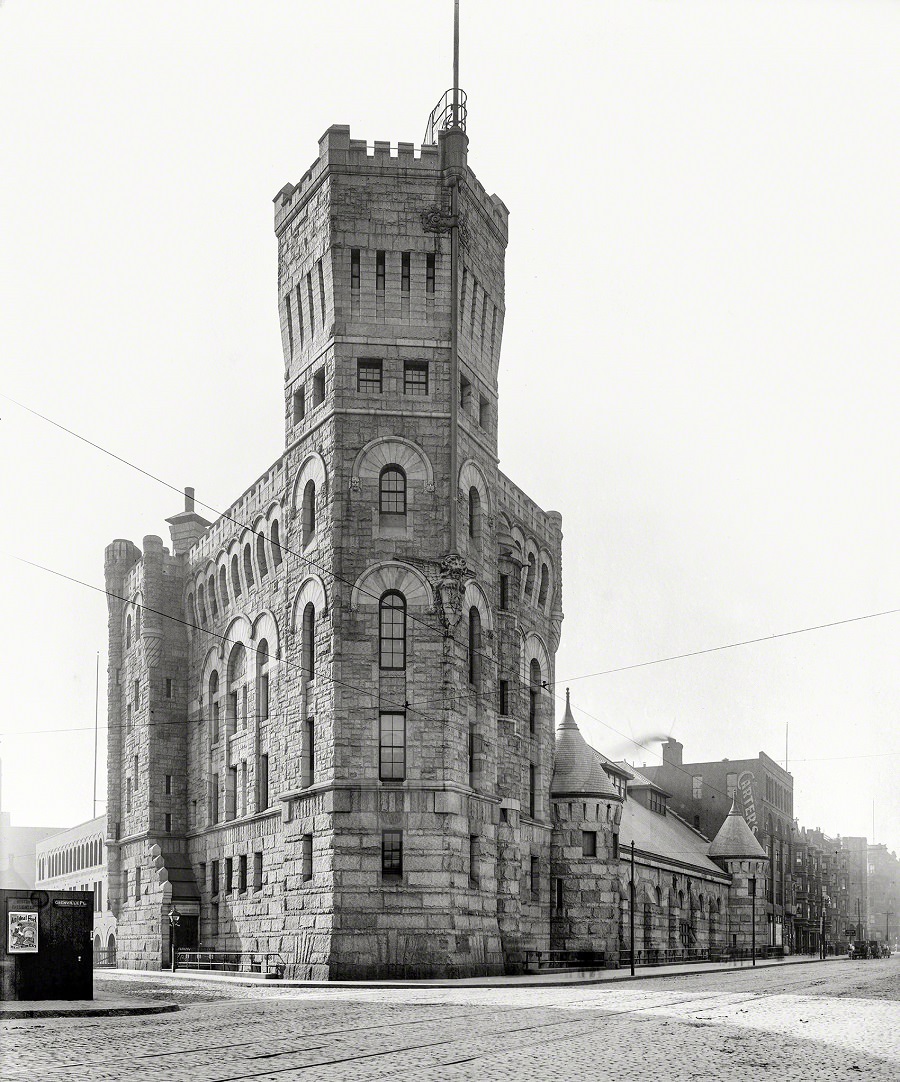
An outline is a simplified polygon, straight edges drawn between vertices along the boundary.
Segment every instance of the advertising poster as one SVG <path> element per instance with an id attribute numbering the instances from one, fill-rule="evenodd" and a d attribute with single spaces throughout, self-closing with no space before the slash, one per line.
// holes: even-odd
<path id="1" fill-rule="evenodd" d="M 38 953 L 38 911 L 8 911 L 8 953 Z"/>

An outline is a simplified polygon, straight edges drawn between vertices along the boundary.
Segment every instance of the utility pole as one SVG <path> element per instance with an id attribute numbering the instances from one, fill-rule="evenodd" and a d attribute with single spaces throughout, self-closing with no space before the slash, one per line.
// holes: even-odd
<path id="1" fill-rule="evenodd" d="M 634 880 L 635 868 L 635 849 L 634 842 L 632 839 L 631 846 L 631 857 L 630 868 L 631 872 L 630 893 L 630 942 L 631 946 L 630 955 L 630 975 L 635 976 L 635 884 Z"/>
<path id="2" fill-rule="evenodd" d="M 95 686 L 95 715 L 94 738 L 93 791 L 93 817 L 96 818 L 97 814 L 97 770 L 98 750 L 99 708 L 99 676 L 100 654 L 98 650 L 96 657 Z"/>
<path id="3" fill-rule="evenodd" d="M 751 950 L 752 964 L 755 968 L 756 958 L 756 921 L 755 917 L 756 907 L 755 903 L 756 899 L 756 876 L 750 878 L 751 890 L 751 910 L 752 914 L 751 925 L 751 940 L 752 948 Z"/>

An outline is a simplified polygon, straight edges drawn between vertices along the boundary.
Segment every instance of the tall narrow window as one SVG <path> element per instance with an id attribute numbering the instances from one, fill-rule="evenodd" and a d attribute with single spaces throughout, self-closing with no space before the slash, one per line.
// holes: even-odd
<path id="1" fill-rule="evenodd" d="M 259 533 L 257 536 L 256 548 L 257 546 L 257 563 L 259 570 L 260 579 L 264 578 L 268 573 L 268 566 L 265 549 L 265 537 L 263 533 Z"/>
<path id="2" fill-rule="evenodd" d="M 698 776 L 692 776 L 692 795 L 693 799 L 701 799 L 703 794 L 703 781 L 702 774 Z"/>
<path id="3" fill-rule="evenodd" d="M 241 713 L 241 709 L 246 672 L 246 652 L 243 644 L 237 643 L 232 649 L 229 656 L 228 673 L 228 688 L 227 713 L 226 718 L 228 735 L 233 735 L 236 730 Z"/>
<path id="4" fill-rule="evenodd" d="M 319 291 L 320 299 L 322 324 L 323 328 L 327 325 L 326 312 L 326 299 L 323 262 L 321 258 L 317 262 Z"/>
<path id="5" fill-rule="evenodd" d="M 232 591 L 236 599 L 242 595 L 242 589 L 239 568 L 238 555 L 234 554 L 231 560 L 231 569 Z"/>
<path id="6" fill-rule="evenodd" d="M 217 671 L 213 671 L 210 675 L 208 685 L 208 695 L 210 718 L 210 738 L 212 743 L 216 743 L 219 739 L 220 717 L 220 704 L 218 696 L 219 688 L 219 677 Z"/>
<path id="7" fill-rule="evenodd" d="M 205 627 L 207 623 L 207 617 L 205 601 L 205 589 L 202 583 L 198 585 L 197 594 L 197 605 L 200 627 Z"/>
<path id="8" fill-rule="evenodd" d="M 302 500 L 302 542 L 304 546 L 308 544 L 314 535 L 316 527 L 316 484 L 311 478 L 305 485 Z"/>
<path id="9" fill-rule="evenodd" d="M 477 885 L 479 878 L 479 840 L 477 835 L 470 835 L 469 842 L 469 881 L 471 885 Z"/>
<path id="10" fill-rule="evenodd" d="M 564 907 L 564 879 L 560 877 L 555 879 L 555 908 L 560 912 Z"/>
<path id="11" fill-rule="evenodd" d="M 582 856 L 593 858 L 597 856 L 597 835 L 596 831 L 582 831 Z"/>
<path id="12" fill-rule="evenodd" d="M 267 640 L 263 639 L 259 643 L 256 653 L 256 714 L 258 722 L 268 720 L 269 712 L 269 679 L 267 669 L 269 658 L 269 646 Z"/>
<path id="13" fill-rule="evenodd" d="M 483 430 L 488 430 L 490 421 L 490 401 L 485 395 L 479 395 L 479 408 L 478 419 L 479 425 Z"/>
<path id="14" fill-rule="evenodd" d="M 530 893 L 532 902 L 538 902 L 540 899 L 540 865 L 538 857 L 532 856 L 530 860 Z"/>
<path id="15" fill-rule="evenodd" d="M 262 753 L 259 758 L 258 795 L 258 810 L 266 810 L 269 806 L 269 757 L 267 753 Z"/>
<path id="16" fill-rule="evenodd" d="M 315 779 L 316 759 L 315 736 L 315 721 L 313 717 L 306 720 L 305 729 L 305 761 L 304 766 L 305 780 L 305 784 L 310 785 L 314 783 Z"/>
<path id="17" fill-rule="evenodd" d="M 132 618 L 130 612 L 126 618 L 126 647 L 130 649 L 132 642 Z"/>
<path id="18" fill-rule="evenodd" d="M 433 295 L 435 292 L 435 275 L 436 259 L 434 253 L 429 253 L 426 257 L 426 293 Z"/>
<path id="19" fill-rule="evenodd" d="M 315 676 L 315 607 L 311 601 L 305 607 L 302 620 L 302 667 L 307 678 L 312 680 Z"/>
<path id="20" fill-rule="evenodd" d="M 382 361 L 378 359 L 359 359 L 357 363 L 357 392 L 365 394 L 382 394 Z"/>
<path id="21" fill-rule="evenodd" d="M 545 563 L 541 563 L 541 568 L 538 601 L 539 606 L 543 607 L 546 603 L 548 595 L 550 578 L 549 566 Z"/>
<path id="22" fill-rule="evenodd" d="M 479 284 L 473 276 L 473 283 L 471 299 L 470 326 L 470 332 L 474 338 L 476 320 L 476 313 Z"/>
<path id="23" fill-rule="evenodd" d="M 533 553 L 529 553 L 527 559 L 527 564 L 526 577 L 524 591 L 524 595 L 526 599 L 531 599 L 535 588 L 536 570 L 536 561 Z"/>
<path id="24" fill-rule="evenodd" d="M 382 879 L 398 879 L 402 877 L 403 867 L 403 857 L 402 830 L 384 830 L 382 834 Z"/>
<path id="25" fill-rule="evenodd" d="M 381 597 L 379 605 L 379 665 L 381 669 L 403 670 L 406 666 L 406 602 L 404 596 L 396 591 L 388 591 Z"/>
<path id="26" fill-rule="evenodd" d="M 239 892 L 243 893 L 247 891 L 247 854 L 240 854 L 239 859 L 238 888 Z"/>
<path id="27" fill-rule="evenodd" d="M 305 391 L 302 385 L 293 391 L 292 402 L 293 412 L 292 416 L 294 425 L 298 423 L 305 417 L 306 410 L 305 401 Z"/>
<path id="28" fill-rule="evenodd" d="M 244 573 L 248 589 L 253 586 L 255 581 L 253 568 L 252 549 L 249 542 L 244 546 L 243 553 L 243 563 Z"/>
<path id="29" fill-rule="evenodd" d="M 141 874 L 142 868 L 139 866 L 135 868 L 135 900 L 140 902 L 141 894 Z"/>
<path id="30" fill-rule="evenodd" d="M 301 873 L 302 881 L 307 882 L 313 878 L 313 834 L 303 834 L 302 839 L 301 864 Z"/>
<path id="31" fill-rule="evenodd" d="M 480 684 L 481 674 L 481 618 L 477 606 L 471 606 L 469 612 L 468 655 L 468 675 L 469 683 L 476 685 Z"/>
<path id="32" fill-rule="evenodd" d="M 226 569 L 223 565 L 219 570 L 218 574 L 219 584 L 219 590 L 221 597 L 223 609 L 229 605 L 230 599 L 228 588 L 227 575 Z"/>
<path id="33" fill-rule="evenodd" d="M 476 486 L 472 486 L 469 490 L 468 502 L 469 504 L 469 515 L 468 530 L 470 539 L 477 540 L 481 538 L 481 501 L 479 492 Z"/>
<path id="34" fill-rule="evenodd" d="M 324 403 L 325 397 L 325 369 L 321 368 L 313 375 L 313 406 L 315 407 Z"/>
<path id="35" fill-rule="evenodd" d="M 536 729 L 540 692 L 542 681 L 541 669 L 537 659 L 532 659 L 530 663 L 529 676 L 529 730 L 531 734 L 535 733 Z"/>
<path id="36" fill-rule="evenodd" d="M 288 339 L 288 357 L 291 358 L 294 352 L 293 335 L 293 324 L 291 308 L 291 296 L 289 292 L 285 297 L 286 324 Z"/>
<path id="37" fill-rule="evenodd" d="M 406 772 L 405 737 L 405 714 L 398 712 L 382 712 L 379 716 L 379 777 L 383 780 L 404 780 Z"/>
<path id="38" fill-rule="evenodd" d="M 260 850 L 254 853 L 253 872 L 253 891 L 258 892 L 262 890 L 263 880 L 263 854 Z"/>
<path id="39" fill-rule="evenodd" d="M 303 347 L 304 337 L 304 325 L 302 295 L 301 282 L 297 282 L 295 291 L 297 310 L 297 317 L 298 337 L 300 346 Z"/>
<path id="40" fill-rule="evenodd" d="M 226 894 L 232 893 L 234 887 L 233 862 L 233 857 L 225 857 L 225 877 L 224 890 Z"/>
<path id="41" fill-rule="evenodd" d="M 384 466 L 381 471 L 379 479 L 379 512 L 383 515 L 405 516 L 407 508 L 406 475 L 402 468 L 395 464 Z"/>
<path id="42" fill-rule="evenodd" d="M 506 717 L 509 713 L 509 680 L 500 678 L 499 683 L 499 714 Z"/>
<path id="43" fill-rule="evenodd" d="M 220 890 L 220 862 L 214 859 L 211 863 L 211 884 L 210 888 L 212 897 L 218 895 Z"/>
<path id="44" fill-rule="evenodd" d="M 386 273 L 386 251 L 376 251 L 376 291 L 383 293 L 385 289 Z"/>
<path id="45" fill-rule="evenodd" d="M 532 819 L 536 817 L 536 768 L 534 764 L 529 764 L 529 798 L 528 803 L 529 811 L 529 815 Z"/>
<path id="46" fill-rule="evenodd" d="M 166 774 L 164 778 L 164 791 L 165 795 L 171 795 L 172 791 L 172 774 Z"/>
<path id="47" fill-rule="evenodd" d="M 508 609 L 509 605 L 509 574 L 500 573 L 499 578 L 499 607 L 502 609 Z"/>
<path id="48" fill-rule="evenodd" d="M 429 392 L 429 377 L 428 362 L 418 362 L 406 361 L 404 365 L 404 394 L 412 396 L 427 396 Z"/>
<path id="49" fill-rule="evenodd" d="M 171 813 L 164 813 L 164 831 L 167 833 L 171 833 L 172 827 L 172 818 Z"/>
<path id="50" fill-rule="evenodd" d="M 226 806 L 226 818 L 233 821 L 237 816 L 238 765 L 234 765 L 228 768 L 227 777 Z"/>
<path id="51" fill-rule="evenodd" d="M 280 536 L 279 521 L 276 519 L 272 521 L 270 533 L 270 542 L 272 553 L 274 566 L 277 568 L 283 562 L 283 556 L 280 543 Z"/>
<path id="52" fill-rule="evenodd" d="M 351 291 L 358 292 L 360 288 L 360 249 L 351 249 L 351 264 L 350 262 L 351 271 L 350 275 Z"/>
<path id="53" fill-rule="evenodd" d="M 314 336 L 316 325 L 314 300 L 312 278 L 311 270 L 306 276 L 308 305 L 310 320 L 310 332 Z"/>
<path id="54" fill-rule="evenodd" d="M 401 292 L 409 294 L 410 290 L 410 275 L 411 253 L 404 251 L 401 255 Z"/>

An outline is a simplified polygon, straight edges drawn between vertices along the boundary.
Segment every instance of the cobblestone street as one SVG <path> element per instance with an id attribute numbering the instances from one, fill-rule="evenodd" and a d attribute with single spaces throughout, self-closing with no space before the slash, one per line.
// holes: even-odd
<path id="1" fill-rule="evenodd" d="M 97 983 L 119 995 L 179 1002 L 179 1013 L 144 1017 L 41 1019 L 0 1023 L 0 1061 L 6 1082 L 133 1079 L 235 1082 L 245 1079 L 276 1082 L 309 1077 L 326 1080 L 378 1078 L 413 1079 L 727 1079 L 835 1079 L 839 1078 L 896 1079 L 900 1073 L 900 958 L 882 961 L 836 962 L 716 974 L 697 974 L 600 986 L 462 988 L 308 988 L 249 987 L 103 978 Z"/>

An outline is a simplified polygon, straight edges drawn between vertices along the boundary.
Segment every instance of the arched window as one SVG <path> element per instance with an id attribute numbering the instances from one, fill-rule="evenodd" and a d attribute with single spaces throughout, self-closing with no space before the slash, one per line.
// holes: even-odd
<path id="1" fill-rule="evenodd" d="M 468 650 L 469 672 L 469 682 L 476 686 L 480 683 L 481 673 L 481 618 L 477 606 L 471 606 L 469 612 L 469 629 Z"/>
<path id="2" fill-rule="evenodd" d="M 209 676 L 208 685 L 208 693 L 211 739 L 213 743 L 217 742 L 219 738 L 221 707 L 218 697 L 219 687 L 219 679 L 218 672 L 214 670 Z"/>
<path id="3" fill-rule="evenodd" d="M 234 554 L 231 560 L 231 573 L 232 589 L 235 599 L 241 596 L 242 590 L 239 568 L 238 555 Z"/>
<path id="4" fill-rule="evenodd" d="M 132 618 L 130 612 L 126 618 L 126 648 L 130 648 L 132 643 Z"/>
<path id="5" fill-rule="evenodd" d="M 549 569 L 546 563 L 542 563 L 541 568 L 539 589 L 538 604 L 542 607 L 546 604 L 549 587 L 550 576 Z"/>
<path id="6" fill-rule="evenodd" d="M 277 567 L 282 563 L 283 558 L 280 543 L 280 533 L 278 519 L 272 521 L 271 527 L 270 538 L 274 566 Z"/>
<path id="7" fill-rule="evenodd" d="M 528 560 L 524 593 L 526 599 L 532 597 L 535 586 L 536 568 L 536 561 L 533 553 L 529 553 L 527 559 Z"/>
<path id="8" fill-rule="evenodd" d="M 197 621 L 194 603 L 194 597 L 193 593 L 188 593 L 186 600 L 186 620 L 189 625 L 195 625 Z"/>
<path id="9" fill-rule="evenodd" d="M 238 642 L 232 649 L 228 664 L 228 713 L 227 717 L 230 733 L 234 732 L 239 722 L 241 728 L 245 728 L 247 713 L 247 688 L 245 679 L 246 673 L 246 652 L 244 646 Z"/>
<path id="10" fill-rule="evenodd" d="M 315 663 L 316 659 L 315 642 L 315 608 L 312 602 L 308 602 L 304 609 L 302 623 L 302 661 L 303 675 L 310 679 L 315 678 Z"/>
<path id="11" fill-rule="evenodd" d="M 221 601 L 223 609 L 228 605 L 230 600 L 228 588 L 226 568 L 223 565 L 219 570 L 218 576 L 219 582 L 219 590 L 221 597 Z"/>
<path id="12" fill-rule="evenodd" d="M 481 514 L 481 500 L 477 487 L 473 486 L 469 490 L 468 498 L 469 512 L 468 530 L 470 539 L 477 540 L 481 538 L 482 529 Z"/>
<path id="13" fill-rule="evenodd" d="M 407 509 L 407 481 L 405 472 L 401 467 L 395 464 L 386 465 L 381 471 L 379 478 L 379 514 L 405 516 Z"/>
<path id="14" fill-rule="evenodd" d="M 259 642 L 256 653 L 256 710 L 257 720 L 263 721 L 269 717 L 269 677 L 266 669 L 269 659 L 269 648 L 268 641 L 264 639 Z"/>
<path id="15" fill-rule="evenodd" d="M 265 537 L 261 532 L 257 536 L 256 548 L 257 546 L 257 562 L 259 570 L 259 574 L 261 579 L 267 575 L 268 571 L 267 561 L 265 551 Z"/>
<path id="16" fill-rule="evenodd" d="M 210 576 L 207 586 L 211 613 L 213 619 L 218 618 L 218 604 L 216 594 L 215 576 Z"/>
<path id="17" fill-rule="evenodd" d="M 141 635 L 142 606 L 139 604 L 135 604 L 135 636 L 139 639 Z"/>
<path id="18" fill-rule="evenodd" d="M 542 683 L 542 676 L 539 661 L 533 658 L 530 663 L 529 672 L 529 729 L 532 734 L 535 732 L 536 726 L 540 691 Z"/>
<path id="19" fill-rule="evenodd" d="M 381 597 L 379 605 L 379 666 L 383 669 L 403 670 L 406 666 L 406 599 L 399 591 L 388 591 Z"/>
<path id="20" fill-rule="evenodd" d="M 314 480 L 309 479 L 304 488 L 302 503 L 302 542 L 304 546 L 308 544 L 315 534 L 316 526 L 316 486 Z"/>
<path id="21" fill-rule="evenodd" d="M 204 586 L 202 583 L 198 585 L 197 594 L 197 602 L 199 622 L 202 627 L 205 627 L 207 622 L 207 618 L 205 602 L 205 593 Z"/>
<path id="22" fill-rule="evenodd" d="M 254 577 L 252 557 L 252 549 L 249 542 L 245 544 L 243 551 L 243 561 L 244 573 L 248 589 L 254 585 Z"/>

